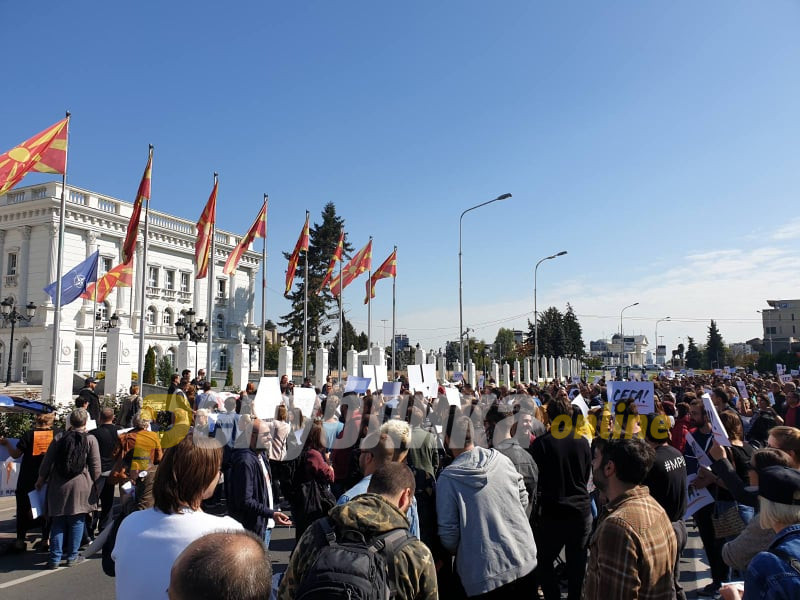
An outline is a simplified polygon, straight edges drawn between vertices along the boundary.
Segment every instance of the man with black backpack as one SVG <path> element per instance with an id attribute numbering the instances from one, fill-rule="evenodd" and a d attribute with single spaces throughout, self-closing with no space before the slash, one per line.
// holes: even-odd
<path id="1" fill-rule="evenodd" d="M 393 462 L 382 465 L 373 474 L 366 494 L 359 495 L 343 505 L 334 507 L 325 518 L 320 519 L 306 530 L 294 551 L 278 591 L 278 600 L 348 599 L 359 600 L 392 598 L 399 600 L 437 600 L 438 596 L 435 568 L 431 554 L 426 546 L 408 533 L 409 524 L 405 514 L 411 504 L 415 486 L 413 475 L 404 464 Z"/>

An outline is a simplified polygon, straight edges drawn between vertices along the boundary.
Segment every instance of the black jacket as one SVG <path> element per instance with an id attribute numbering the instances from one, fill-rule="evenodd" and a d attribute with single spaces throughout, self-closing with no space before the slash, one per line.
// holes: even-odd
<path id="1" fill-rule="evenodd" d="M 263 539 L 266 531 L 268 519 L 272 518 L 275 511 L 269 507 L 269 499 L 266 481 L 258 459 L 260 453 L 262 457 L 271 482 L 272 478 L 269 463 L 263 453 L 254 451 L 249 448 L 237 448 L 231 454 L 230 466 L 225 477 L 225 484 L 229 515 L 238 521 L 247 529 L 251 531 Z"/>
<path id="2" fill-rule="evenodd" d="M 87 410 L 91 419 L 97 422 L 99 420 L 100 408 L 99 396 L 95 391 L 88 387 L 84 387 L 79 392 L 76 402 L 81 401 L 85 402 Z"/>

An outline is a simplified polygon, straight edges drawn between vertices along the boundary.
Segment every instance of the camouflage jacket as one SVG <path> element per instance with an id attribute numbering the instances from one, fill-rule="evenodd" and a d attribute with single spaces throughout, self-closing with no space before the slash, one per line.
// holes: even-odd
<path id="1" fill-rule="evenodd" d="M 343 505 L 334 507 L 329 513 L 329 517 L 334 523 L 338 536 L 345 530 L 358 530 L 367 539 L 398 528 L 408 529 L 409 524 L 406 518 L 400 511 L 381 496 L 373 494 L 362 494 Z M 438 594 L 435 568 L 430 550 L 421 542 L 415 539 L 406 544 L 394 557 L 398 600 L 438 600 Z M 293 552 L 278 591 L 278 600 L 292 600 L 306 572 L 314 562 L 322 545 L 318 538 L 317 527 L 312 526 L 305 531 Z"/>

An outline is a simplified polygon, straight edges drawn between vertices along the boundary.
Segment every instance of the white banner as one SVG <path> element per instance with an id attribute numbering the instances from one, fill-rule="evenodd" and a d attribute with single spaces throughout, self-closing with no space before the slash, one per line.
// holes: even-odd
<path id="1" fill-rule="evenodd" d="M 612 381 L 607 384 L 608 399 L 613 403 L 614 408 L 621 402 L 626 402 L 632 399 L 638 409 L 639 414 L 645 415 L 655 412 L 654 395 L 654 386 L 652 381 L 644 382 L 618 381 Z"/>
<path id="2" fill-rule="evenodd" d="M 259 382 L 255 398 L 253 401 L 253 409 L 256 416 L 262 420 L 270 420 L 275 418 L 275 413 L 277 408 L 283 401 L 280 389 L 279 377 L 262 377 Z"/>

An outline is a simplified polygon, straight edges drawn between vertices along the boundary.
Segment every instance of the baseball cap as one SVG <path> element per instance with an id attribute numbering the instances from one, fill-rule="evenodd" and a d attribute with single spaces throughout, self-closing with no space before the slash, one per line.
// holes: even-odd
<path id="1" fill-rule="evenodd" d="M 793 505 L 800 505 L 800 471 L 787 466 L 770 466 L 758 471 L 759 495 L 766 499 L 780 504 Z"/>

